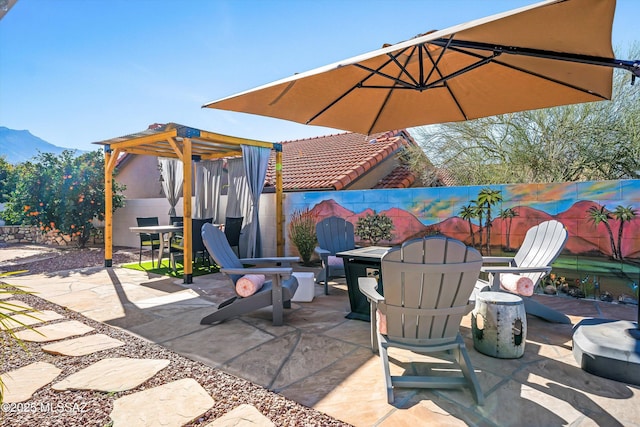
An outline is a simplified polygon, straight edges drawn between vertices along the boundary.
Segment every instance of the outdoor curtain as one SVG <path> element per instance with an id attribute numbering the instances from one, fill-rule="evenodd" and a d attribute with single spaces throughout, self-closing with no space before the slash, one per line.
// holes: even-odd
<path id="1" fill-rule="evenodd" d="M 259 202 L 264 183 L 271 149 L 242 145 L 243 157 L 228 159 L 229 186 L 226 216 L 231 217 L 241 216 L 245 218 L 245 224 L 241 238 L 242 244 L 240 250 L 242 257 L 258 257 L 262 255 L 260 238 L 259 217 Z"/>
<path id="2" fill-rule="evenodd" d="M 175 159 L 158 157 L 158 162 L 161 168 L 162 187 L 166 197 L 169 202 L 171 207 L 168 213 L 169 216 L 176 216 L 176 212 L 175 207 L 180 199 L 183 182 L 183 166 L 182 161 Z"/>
<path id="3" fill-rule="evenodd" d="M 221 185 L 221 177 L 223 169 L 222 159 L 214 160 L 200 161 L 195 163 L 195 171 L 196 175 L 195 184 L 195 214 L 194 218 L 213 218 L 215 223 L 219 222 L 219 212 Z"/>
<path id="4" fill-rule="evenodd" d="M 270 149 L 261 147 L 242 145 L 243 158 L 244 167 L 246 174 L 247 184 L 249 188 L 251 200 L 251 213 L 250 222 L 248 222 L 248 236 L 247 257 L 262 257 L 260 234 L 259 219 L 259 206 L 260 198 L 264 185 L 270 154 Z"/>
<path id="5" fill-rule="evenodd" d="M 251 199 L 249 195 L 249 191 L 242 158 L 237 157 L 227 159 L 228 179 L 228 194 L 226 212 L 225 217 L 241 217 L 245 218 L 245 224 L 248 224 L 249 219 Z M 246 243 L 247 236 L 244 232 L 241 236 L 241 243 L 239 250 L 241 258 L 246 256 L 245 250 L 247 246 Z"/>

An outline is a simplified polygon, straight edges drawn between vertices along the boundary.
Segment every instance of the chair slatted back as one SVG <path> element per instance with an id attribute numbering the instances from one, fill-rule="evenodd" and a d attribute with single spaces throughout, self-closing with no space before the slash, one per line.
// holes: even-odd
<path id="1" fill-rule="evenodd" d="M 232 249 L 228 242 L 224 232 L 210 223 L 206 223 L 202 226 L 201 235 L 203 243 L 211 257 L 214 259 L 216 264 L 222 268 L 243 268 L 243 265 Z M 229 275 L 233 282 L 235 284 L 242 275 Z"/>
<path id="2" fill-rule="evenodd" d="M 565 245 L 568 238 L 568 232 L 561 222 L 551 219 L 529 229 L 526 234 L 522 245 L 514 257 L 515 266 L 520 267 L 550 266 L 554 262 L 561 252 Z M 541 272 L 539 273 L 524 273 L 520 275 L 529 277 L 536 286 L 538 282 L 546 273 Z"/>
<path id="3" fill-rule="evenodd" d="M 449 342 L 456 338 L 462 318 L 470 309 L 469 300 L 479 275 L 483 257 L 477 250 L 466 246 L 460 241 L 442 236 L 432 236 L 406 242 L 399 248 L 391 249 L 382 259 L 381 273 L 383 277 L 385 302 L 379 305 L 382 311 L 386 312 L 387 336 L 390 340 L 417 345 Z"/>
<path id="4" fill-rule="evenodd" d="M 329 251 L 334 255 L 339 252 L 355 248 L 354 235 L 354 228 L 353 224 L 339 217 L 333 216 L 324 219 L 316 224 L 316 233 L 319 247 Z"/>
<path id="5" fill-rule="evenodd" d="M 137 225 L 141 227 L 144 226 L 155 226 L 159 225 L 159 221 L 158 217 L 136 217 Z M 157 241 L 161 238 L 158 233 L 154 233 L 150 234 L 146 233 L 140 233 L 140 238 L 141 242 L 149 242 Z"/>
<path id="6" fill-rule="evenodd" d="M 240 236 L 242 228 L 243 217 L 226 217 L 225 221 L 224 232 L 231 247 L 235 247 L 239 246 Z"/>

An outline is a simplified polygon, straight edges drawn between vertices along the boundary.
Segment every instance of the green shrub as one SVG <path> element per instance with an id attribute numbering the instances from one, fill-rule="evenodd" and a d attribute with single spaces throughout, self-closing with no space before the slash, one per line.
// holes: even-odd
<path id="1" fill-rule="evenodd" d="M 392 220 L 384 214 L 378 214 L 374 211 L 373 215 L 369 214 L 365 217 L 359 219 L 356 225 L 355 234 L 362 239 L 371 242 L 375 245 L 381 240 L 390 240 L 393 236 L 391 232 L 394 228 Z"/>
<path id="2" fill-rule="evenodd" d="M 315 229 L 318 216 L 307 208 L 301 210 L 295 210 L 291 216 L 288 229 L 290 238 L 292 242 L 297 248 L 304 265 L 309 265 L 313 251 L 317 243 L 317 238 Z"/>

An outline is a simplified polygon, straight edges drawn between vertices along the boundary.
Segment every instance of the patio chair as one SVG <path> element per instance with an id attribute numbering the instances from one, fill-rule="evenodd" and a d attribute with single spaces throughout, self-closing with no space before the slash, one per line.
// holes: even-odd
<path id="1" fill-rule="evenodd" d="M 195 264 L 200 254 L 203 264 L 206 263 L 208 268 L 210 265 L 209 255 L 202 240 L 201 229 L 204 224 L 213 222 L 213 218 L 201 219 L 192 218 L 192 260 Z M 176 258 L 184 255 L 184 246 L 182 233 L 177 233 L 172 238 L 170 249 L 170 255 L 171 265 L 174 271 L 176 270 Z"/>
<path id="2" fill-rule="evenodd" d="M 314 250 L 321 258 L 323 270 L 319 273 L 318 282 L 324 280 L 324 289 L 325 295 L 329 295 L 328 288 L 328 282 L 330 278 L 341 277 L 345 277 L 345 269 L 342 259 L 335 257 L 336 253 L 343 251 L 350 250 L 355 248 L 354 237 L 354 228 L 353 224 L 337 216 L 333 216 L 324 219 L 316 224 L 316 231 L 318 246 Z"/>
<path id="3" fill-rule="evenodd" d="M 232 248 L 237 248 L 236 253 L 239 257 L 240 252 L 239 249 L 239 244 L 242 226 L 243 221 L 243 217 L 226 217 L 225 222 L 224 229 L 224 233 L 227 239 L 229 244 Z"/>
<path id="4" fill-rule="evenodd" d="M 381 259 L 381 273 L 384 284 L 384 297 L 377 292 L 377 278 L 359 277 L 359 289 L 371 303 L 372 349 L 380 354 L 389 404 L 394 402 L 393 387 L 418 388 L 448 388 L 469 387 L 478 405 L 483 405 L 483 394 L 475 374 L 463 339 L 459 331 L 462 318 L 471 311 L 473 305 L 469 300 L 480 273 L 483 258 L 476 249 L 465 246 L 461 241 L 441 236 L 431 236 L 406 242 L 400 247 L 393 248 Z M 460 369 L 459 375 L 412 375 L 392 376 L 390 372 L 388 351 L 390 347 L 405 349 L 417 353 L 452 352 Z M 430 374 L 437 371 L 427 364 L 424 368 Z"/>
<path id="5" fill-rule="evenodd" d="M 283 322 L 283 308 L 291 308 L 290 301 L 298 287 L 298 283 L 289 264 L 299 261 L 299 257 L 251 258 L 239 259 L 229 244 L 223 231 L 211 224 L 205 224 L 202 228 L 202 240 L 209 253 L 224 274 L 231 279 L 234 289 L 237 281 L 244 275 L 264 275 L 272 279 L 265 282 L 255 294 L 247 297 L 235 296 L 221 303 L 216 311 L 201 320 L 200 324 L 211 324 L 221 322 L 233 317 L 248 313 L 264 307 L 273 306 L 272 321 L 274 326 L 280 326 Z M 277 267 L 263 267 L 245 268 L 244 264 L 275 264 Z"/>
<path id="6" fill-rule="evenodd" d="M 520 248 L 514 257 L 483 257 L 482 271 L 488 274 L 489 282 L 479 281 L 479 290 L 506 291 L 501 285 L 501 274 L 508 273 L 530 278 L 535 288 L 543 277 L 551 271 L 551 266 L 563 249 L 568 238 L 568 232 L 561 222 L 554 220 L 550 220 L 541 223 L 529 229 Z M 571 320 L 567 316 L 536 301 L 527 296 L 523 296 L 524 304 L 526 312 L 551 322 L 558 323 L 571 324 Z"/>
<path id="7" fill-rule="evenodd" d="M 139 257 L 139 265 L 141 265 L 142 255 L 143 249 L 150 249 L 151 254 L 152 266 L 154 263 L 154 250 L 159 250 L 160 246 L 160 235 L 157 233 L 139 233 L 140 242 Z M 159 225 L 158 217 L 137 217 L 136 219 L 138 227 L 147 226 L 155 226 Z"/>

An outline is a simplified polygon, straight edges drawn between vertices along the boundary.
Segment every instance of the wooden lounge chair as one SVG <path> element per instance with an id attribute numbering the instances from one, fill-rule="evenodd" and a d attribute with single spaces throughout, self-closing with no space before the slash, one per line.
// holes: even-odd
<path id="1" fill-rule="evenodd" d="M 234 290 L 237 281 L 244 275 L 264 275 L 272 279 L 263 284 L 261 289 L 249 297 L 236 296 L 221 303 L 218 307 L 217 311 L 203 318 L 200 324 L 212 324 L 265 307 L 273 306 L 273 326 L 280 326 L 283 322 L 283 308 L 290 308 L 290 301 L 298 287 L 298 283 L 289 266 L 290 262 L 299 262 L 299 257 L 253 258 L 239 259 L 231 247 L 223 231 L 211 224 L 207 223 L 202 226 L 202 240 L 210 255 L 225 274 L 233 281 Z M 244 268 L 244 264 L 277 264 L 277 267 Z"/>
<path id="2" fill-rule="evenodd" d="M 466 246 L 460 241 L 440 236 L 432 236 L 406 242 L 401 247 L 392 249 L 382 257 L 381 272 L 384 284 L 384 297 L 376 291 L 377 279 L 368 277 L 359 277 L 359 289 L 371 303 L 371 315 L 372 331 L 378 339 L 372 339 L 372 347 L 379 352 L 385 378 L 388 402 L 394 403 L 393 387 L 424 388 L 446 388 L 469 387 L 477 403 L 483 405 L 483 394 L 476 377 L 462 337 L 459 331 L 461 320 L 473 307 L 469 300 L 479 275 L 483 256 L 476 250 Z M 461 376 L 390 376 L 388 347 L 396 347 L 419 353 L 431 353 L 445 350 L 452 351 L 461 371 Z"/>
<path id="3" fill-rule="evenodd" d="M 480 290 L 501 291 L 500 280 L 500 274 L 510 273 L 525 276 L 531 279 L 535 288 L 543 277 L 551 271 L 551 266 L 563 249 L 568 238 L 568 232 L 561 222 L 554 220 L 550 220 L 541 223 L 529 229 L 526 234 L 522 245 L 514 257 L 484 257 L 482 271 L 489 274 L 489 283 L 479 281 Z M 540 303 L 528 297 L 523 296 L 524 303 L 526 312 L 551 322 L 558 323 L 571 324 L 571 320 L 567 316 Z"/>
<path id="4" fill-rule="evenodd" d="M 343 251 L 350 250 L 355 248 L 354 237 L 354 226 L 349 222 L 337 216 L 333 216 L 324 219 L 316 224 L 316 233 L 318 242 L 318 246 L 314 250 L 321 258 L 323 269 L 318 278 L 318 282 L 324 280 L 324 287 L 325 295 L 329 295 L 328 288 L 328 279 L 336 277 L 345 277 L 345 270 L 341 259 L 332 259 L 328 257 L 335 257 L 336 253 Z"/>

